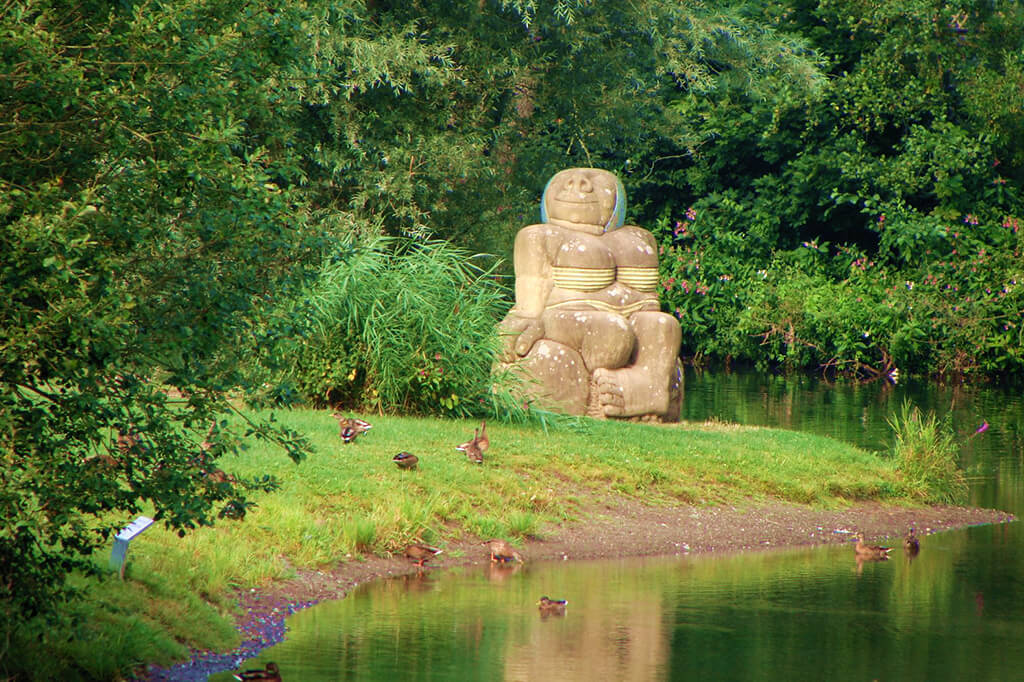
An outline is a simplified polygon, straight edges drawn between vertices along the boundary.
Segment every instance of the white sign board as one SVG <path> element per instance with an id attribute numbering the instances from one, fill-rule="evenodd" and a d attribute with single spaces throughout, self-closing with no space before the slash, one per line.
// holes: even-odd
<path id="1" fill-rule="evenodd" d="M 140 534 L 154 523 L 153 519 L 144 516 L 140 516 L 125 527 L 116 535 L 110 561 L 110 565 L 112 569 L 117 569 L 121 578 L 124 578 L 125 562 L 129 542 Z"/>

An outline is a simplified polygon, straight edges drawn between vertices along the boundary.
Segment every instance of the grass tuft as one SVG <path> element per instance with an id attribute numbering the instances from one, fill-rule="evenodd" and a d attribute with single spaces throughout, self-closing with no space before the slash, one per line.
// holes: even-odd
<path id="1" fill-rule="evenodd" d="M 894 452 L 899 470 L 915 495 L 927 503 L 960 504 L 967 499 L 968 487 L 964 473 L 957 465 L 959 451 L 949 418 L 940 420 L 931 410 L 925 415 L 908 400 L 904 400 L 898 413 L 887 419 L 895 434 Z"/>

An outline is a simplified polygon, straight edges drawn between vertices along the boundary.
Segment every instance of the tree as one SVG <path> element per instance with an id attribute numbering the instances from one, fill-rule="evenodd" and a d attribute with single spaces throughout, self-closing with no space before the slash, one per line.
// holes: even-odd
<path id="1" fill-rule="evenodd" d="M 0 80 L 0 278 L 0 421 L 4 461 L 0 471 L 0 600 L 8 626 L 56 606 L 68 571 L 94 567 L 87 557 L 130 517 L 144 509 L 181 532 L 223 517 L 244 517 L 247 488 L 272 488 L 272 480 L 236 481 L 220 472 L 215 460 L 237 446 L 237 436 L 225 432 L 226 390 L 236 384 L 231 341 L 244 332 L 252 312 L 304 277 L 321 244 L 308 227 L 301 199 L 289 185 L 301 176 L 288 148 L 290 110 L 275 107 L 287 85 L 280 72 L 304 37 L 288 16 L 228 2 L 127 3 L 9 2 L 0 12 L 3 76 Z M 251 424 L 251 433 L 280 442 L 296 461 L 303 455 L 302 439 L 268 424 Z"/>

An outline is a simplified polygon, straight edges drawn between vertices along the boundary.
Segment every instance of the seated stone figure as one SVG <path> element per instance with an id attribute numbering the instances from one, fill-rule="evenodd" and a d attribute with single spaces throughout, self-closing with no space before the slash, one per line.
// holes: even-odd
<path id="1" fill-rule="evenodd" d="M 536 396 L 544 406 L 589 416 L 675 421 L 679 418 L 681 379 L 678 357 L 682 331 L 674 317 L 661 312 L 656 291 L 658 282 L 658 250 L 653 235 L 638 226 L 624 226 L 625 196 L 622 184 L 611 172 L 590 168 L 574 168 L 561 171 L 550 180 L 541 199 L 541 223 L 521 228 L 514 245 L 515 305 L 501 324 L 506 343 L 503 361 L 537 380 Z"/>

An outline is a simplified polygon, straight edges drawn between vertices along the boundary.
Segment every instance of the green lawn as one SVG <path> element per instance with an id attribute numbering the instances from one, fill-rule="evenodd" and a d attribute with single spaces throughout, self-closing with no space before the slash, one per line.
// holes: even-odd
<path id="1" fill-rule="evenodd" d="M 349 446 L 341 443 L 336 422 L 327 411 L 296 410 L 276 413 L 277 420 L 308 435 L 316 452 L 297 466 L 281 452 L 260 443 L 219 463 L 226 472 L 239 476 L 275 475 L 282 485 L 277 492 L 256 496 L 257 505 L 243 522 L 227 522 L 180 537 L 156 524 L 131 543 L 127 580 L 81 581 L 90 596 L 73 610 L 81 621 L 74 625 L 40 627 L 41 639 L 18 643 L 38 658 L 40 679 L 58 678 L 75 665 L 89 676 L 110 679 L 145 661 L 166 663 L 185 656 L 189 647 L 223 650 L 238 644 L 231 623 L 231 589 L 289 577 L 300 569 L 328 566 L 367 553 L 394 553 L 416 538 L 438 545 L 466 536 L 541 536 L 550 525 L 575 518 L 588 498 L 612 494 L 631 496 L 652 505 L 679 503 L 705 505 L 774 499 L 834 508 L 862 498 L 912 504 L 915 492 L 903 484 L 892 460 L 830 439 L 786 431 L 716 423 L 663 426 L 615 422 L 570 421 L 558 429 L 488 423 L 491 444 L 482 466 L 470 463 L 454 446 L 470 438 L 478 422 L 367 416 L 374 428 Z M 390 459 L 402 449 L 420 456 L 418 471 L 400 471 Z"/>

